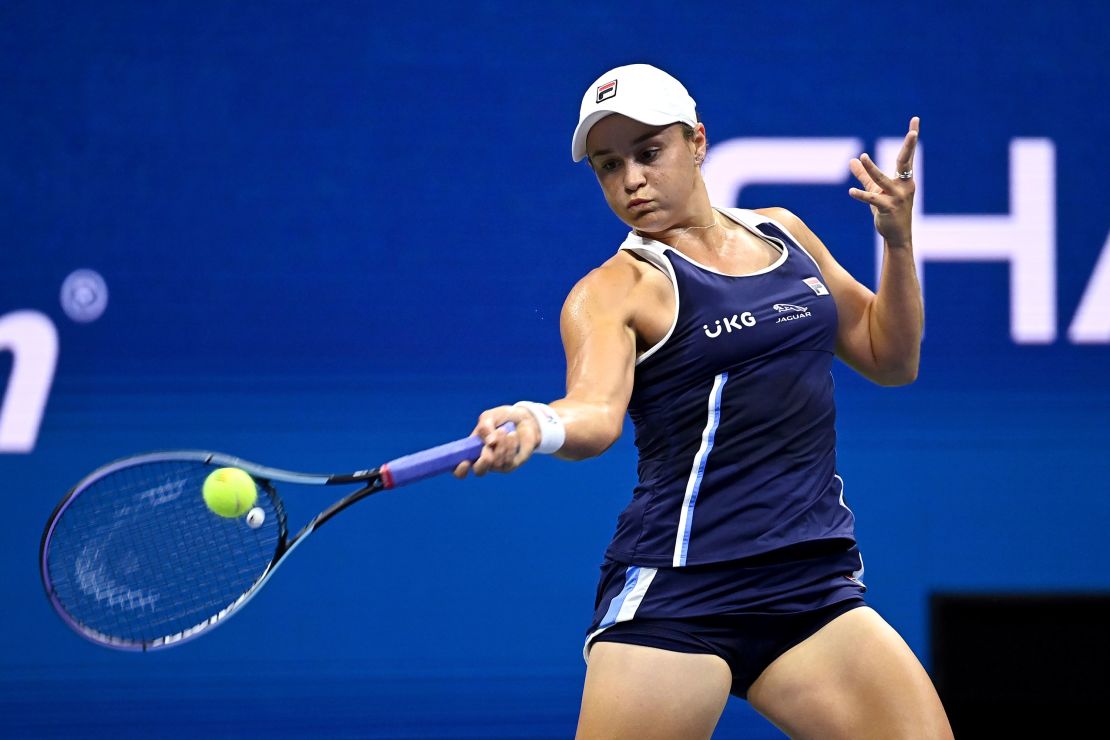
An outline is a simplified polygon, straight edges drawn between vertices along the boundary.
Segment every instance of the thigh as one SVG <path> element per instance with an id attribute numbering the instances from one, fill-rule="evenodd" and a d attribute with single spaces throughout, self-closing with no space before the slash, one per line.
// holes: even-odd
<path id="1" fill-rule="evenodd" d="M 929 676 L 901 637 L 872 608 L 860 607 L 843 614 L 775 660 L 752 685 L 747 698 L 753 707 L 793 738 L 952 738 L 949 723 Z"/>
<path id="2" fill-rule="evenodd" d="M 732 682 L 731 673 L 725 661 L 716 655 L 681 653 L 633 644 L 598 642 L 591 648 L 577 733 L 578 740 L 604 739 L 663 740 L 709 738 L 725 706 Z"/>

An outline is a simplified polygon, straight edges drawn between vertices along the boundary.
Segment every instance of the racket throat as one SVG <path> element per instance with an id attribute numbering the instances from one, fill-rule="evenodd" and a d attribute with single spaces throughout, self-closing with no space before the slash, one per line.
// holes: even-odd
<path id="1" fill-rule="evenodd" d="M 395 483 L 392 471 L 391 471 L 388 463 L 385 463 L 377 470 L 380 477 L 382 489 L 391 489 L 394 487 Z"/>

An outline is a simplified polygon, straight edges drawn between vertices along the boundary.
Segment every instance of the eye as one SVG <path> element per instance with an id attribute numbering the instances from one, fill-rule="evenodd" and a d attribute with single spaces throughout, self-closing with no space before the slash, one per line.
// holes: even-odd
<path id="1" fill-rule="evenodd" d="M 641 152 L 639 156 L 640 161 L 645 162 L 652 162 L 659 156 L 660 150 L 659 148 L 650 148 Z"/>
<path id="2" fill-rule="evenodd" d="M 609 172 L 614 171 L 617 167 L 617 161 L 614 159 L 607 159 L 601 163 L 598 167 L 598 171 Z"/>

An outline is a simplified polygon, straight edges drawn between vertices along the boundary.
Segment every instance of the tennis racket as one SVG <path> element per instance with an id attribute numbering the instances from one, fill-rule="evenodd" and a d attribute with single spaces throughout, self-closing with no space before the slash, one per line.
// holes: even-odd
<path id="1" fill-rule="evenodd" d="M 125 458 L 102 467 L 82 479 L 59 503 L 46 526 L 40 546 L 40 573 L 49 600 L 67 625 L 92 642 L 115 649 L 145 651 L 176 646 L 210 631 L 244 607 L 288 556 L 319 527 L 347 507 L 371 495 L 453 470 L 462 461 L 476 461 L 484 443 L 477 437 L 469 437 L 390 461 L 375 469 L 335 475 L 312 475 L 266 467 L 228 455 L 202 451 L 156 452 Z M 204 481 L 214 470 L 226 467 L 239 468 L 252 476 L 259 494 L 249 516 L 222 517 L 209 510 L 201 494 Z M 359 485 L 358 489 L 321 511 L 291 539 L 288 534 L 285 509 L 274 484 Z"/>

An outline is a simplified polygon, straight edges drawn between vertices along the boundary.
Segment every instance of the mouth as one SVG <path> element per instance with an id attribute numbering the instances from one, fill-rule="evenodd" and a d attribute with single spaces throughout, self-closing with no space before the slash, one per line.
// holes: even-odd
<path id="1" fill-rule="evenodd" d="M 634 199 L 628 202 L 627 209 L 631 210 L 644 205 L 650 203 L 651 201 L 647 199 Z"/>

